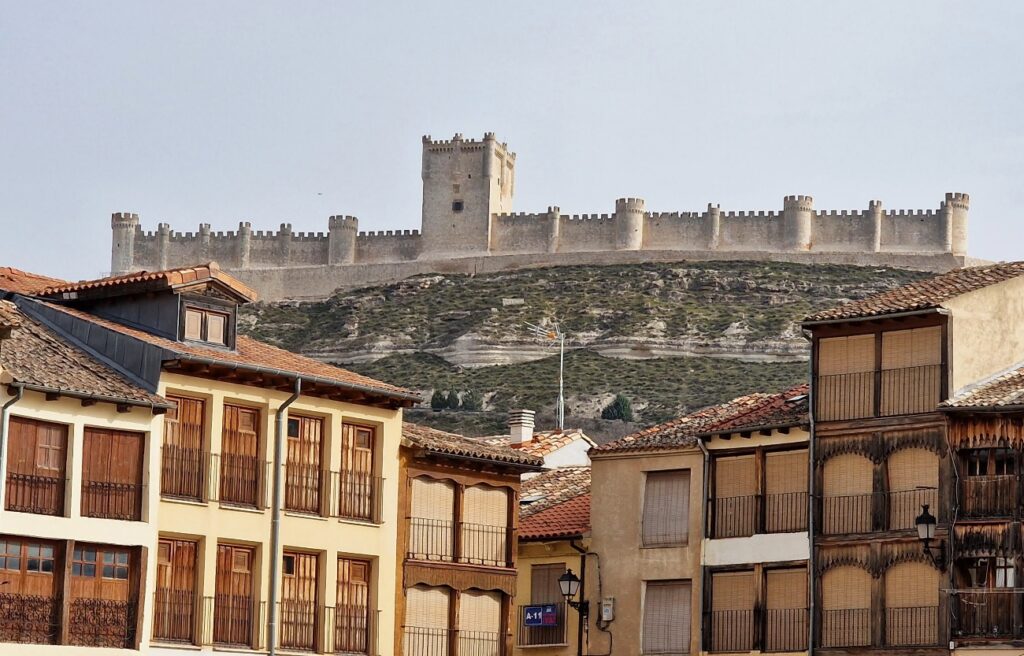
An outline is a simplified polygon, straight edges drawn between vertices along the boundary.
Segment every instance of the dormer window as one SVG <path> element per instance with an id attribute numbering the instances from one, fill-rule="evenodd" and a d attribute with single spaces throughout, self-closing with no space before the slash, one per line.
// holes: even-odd
<path id="1" fill-rule="evenodd" d="M 205 308 L 186 306 L 183 333 L 184 340 L 205 342 L 222 346 L 229 346 L 229 322 L 230 314 Z"/>

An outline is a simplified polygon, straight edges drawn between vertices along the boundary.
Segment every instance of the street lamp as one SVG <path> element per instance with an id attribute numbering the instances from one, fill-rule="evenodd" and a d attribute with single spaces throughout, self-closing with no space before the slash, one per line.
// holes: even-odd
<path id="1" fill-rule="evenodd" d="M 945 555 L 945 541 L 942 540 L 937 548 L 938 552 L 937 557 L 933 552 L 930 543 L 934 540 L 937 526 L 937 520 L 935 516 L 930 513 L 928 504 L 922 504 L 922 514 L 917 517 L 915 521 L 919 539 L 922 543 L 924 552 L 928 555 L 934 565 L 942 571 L 946 570 Z"/>
<path id="2" fill-rule="evenodd" d="M 589 614 L 589 601 L 585 599 L 578 601 L 573 601 L 573 597 L 579 592 L 581 581 L 573 572 L 571 569 L 567 569 L 565 573 L 559 577 L 558 582 L 561 593 L 569 606 L 577 610 L 577 611 L 585 621 Z"/>

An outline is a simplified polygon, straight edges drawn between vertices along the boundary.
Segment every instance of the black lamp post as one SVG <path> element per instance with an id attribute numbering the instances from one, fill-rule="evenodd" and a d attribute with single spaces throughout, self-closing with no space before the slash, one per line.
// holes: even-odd
<path id="1" fill-rule="evenodd" d="M 930 513 L 928 504 L 922 504 L 922 514 L 917 517 L 915 522 L 919 538 L 923 545 L 923 550 L 929 557 L 935 566 L 944 572 L 946 568 L 945 541 L 941 541 L 937 548 L 938 555 L 933 553 L 931 543 L 935 538 L 935 534 L 937 526 L 937 518 Z"/>
<path id="2" fill-rule="evenodd" d="M 558 582 L 560 590 L 568 605 L 576 610 L 581 615 L 582 621 L 586 622 L 589 612 L 589 601 L 585 599 L 578 601 L 573 601 L 573 599 L 579 591 L 581 583 L 580 579 L 573 573 L 571 569 L 567 569 L 565 573 L 559 577 Z"/>

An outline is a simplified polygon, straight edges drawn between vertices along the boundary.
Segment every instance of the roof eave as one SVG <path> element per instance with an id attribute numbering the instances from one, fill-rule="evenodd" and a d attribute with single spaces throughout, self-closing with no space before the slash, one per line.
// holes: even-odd
<path id="1" fill-rule="evenodd" d="M 987 413 L 1016 412 L 1024 412 L 1024 404 L 1006 405 L 994 406 L 990 405 L 984 406 L 939 406 L 938 411 L 946 413 L 955 413 L 959 412 L 968 413 Z"/>
<path id="2" fill-rule="evenodd" d="M 898 318 L 931 314 L 949 314 L 949 310 L 941 306 L 937 305 L 917 310 L 898 312 L 867 315 L 833 319 L 811 320 L 803 320 L 800 325 L 805 328 L 810 327 L 867 321 L 883 319 Z"/>
<path id="3" fill-rule="evenodd" d="M 108 403 L 116 405 L 127 405 L 152 409 L 172 409 L 177 406 L 169 402 L 164 403 L 106 395 L 95 394 L 49 386 L 20 382 L 15 379 L 10 385 L 34 392 L 55 394 L 72 398 Z"/>
<path id="4" fill-rule="evenodd" d="M 694 437 L 697 439 L 706 440 L 714 437 L 739 433 L 750 433 L 764 431 L 773 431 L 785 429 L 802 429 L 807 430 L 809 427 L 809 422 L 800 422 L 796 423 L 786 423 L 769 425 L 745 427 L 738 427 L 734 429 L 699 434 Z"/>

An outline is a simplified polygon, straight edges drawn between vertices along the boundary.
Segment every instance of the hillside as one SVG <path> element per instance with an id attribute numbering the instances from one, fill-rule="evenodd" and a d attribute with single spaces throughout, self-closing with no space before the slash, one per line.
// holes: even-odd
<path id="1" fill-rule="evenodd" d="M 473 390 L 485 396 L 485 413 L 438 413 L 424 420 L 478 434 L 500 430 L 505 409 L 528 406 L 550 413 L 557 390 L 557 351 L 531 335 L 524 324 L 555 318 L 567 334 L 566 383 L 568 414 L 594 418 L 617 391 L 630 397 L 644 425 L 755 390 L 777 389 L 806 378 L 807 343 L 799 331 L 798 321 L 811 312 L 888 289 L 928 275 L 916 272 L 847 266 L 752 262 L 711 262 L 547 268 L 477 276 L 451 275 L 418 276 L 398 283 L 347 291 L 324 301 L 257 304 L 241 317 L 241 329 L 264 340 L 392 382 L 429 392 L 435 389 Z"/>

